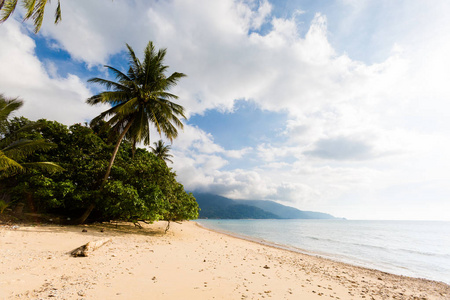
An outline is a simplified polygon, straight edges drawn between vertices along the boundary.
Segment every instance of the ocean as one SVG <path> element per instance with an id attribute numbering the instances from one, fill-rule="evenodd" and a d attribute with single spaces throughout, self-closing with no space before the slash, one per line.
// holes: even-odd
<path id="1" fill-rule="evenodd" d="M 440 281 L 450 284 L 450 222 L 430 221 L 365 221 L 343 220 L 208 220 L 200 219 L 198 223 L 208 228 L 245 238 L 260 240 L 279 247 L 304 253 L 316 255 L 342 262 L 395 274 Z"/>

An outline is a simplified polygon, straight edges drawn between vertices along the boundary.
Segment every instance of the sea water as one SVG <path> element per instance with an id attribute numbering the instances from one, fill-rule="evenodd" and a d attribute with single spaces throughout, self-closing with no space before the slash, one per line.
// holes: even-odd
<path id="1" fill-rule="evenodd" d="M 450 284 L 450 222 L 430 221 L 364 221 L 342 220 L 197 220 L 199 224 L 211 229 L 253 239 L 262 240 L 290 250 L 312 254 L 351 264 L 379 270 L 395 274 L 441 281 Z"/>

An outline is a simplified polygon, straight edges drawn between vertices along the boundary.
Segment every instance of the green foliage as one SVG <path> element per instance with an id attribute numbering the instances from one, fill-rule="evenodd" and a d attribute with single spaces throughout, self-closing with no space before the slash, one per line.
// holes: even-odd
<path id="1" fill-rule="evenodd" d="M 106 132 L 95 131 L 91 128 L 80 124 L 76 124 L 68 127 L 55 121 L 39 120 L 40 127 L 38 134 L 57 146 L 45 152 L 39 151 L 33 155 L 33 159 L 52 160 L 65 168 L 64 172 L 52 174 L 45 173 L 37 169 L 25 174 L 21 174 L 0 180 L 0 188 L 10 194 L 12 201 L 20 201 L 31 197 L 32 205 L 36 210 L 66 215 L 71 217 L 79 216 L 82 211 L 92 203 L 95 203 L 95 209 L 92 214 L 92 220 L 108 220 L 112 219 L 132 221 L 143 220 L 149 221 L 162 220 L 177 220 L 194 219 L 198 218 L 198 205 L 192 195 L 185 192 L 183 186 L 177 182 L 175 173 L 170 170 L 163 161 L 157 158 L 151 153 L 143 149 L 137 149 L 135 156 L 131 160 L 131 144 L 125 142 L 119 150 L 109 179 L 100 193 L 98 189 L 114 146 L 109 143 Z M 17 119 L 17 122 L 23 122 L 23 119 Z M 14 121 L 10 126 L 15 126 Z M 99 126 L 94 129 L 99 130 Z"/>
<path id="2" fill-rule="evenodd" d="M 166 49 L 156 50 L 152 42 L 149 42 L 144 51 L 144 58 L 142 62 L 137 58 L 133 49 L 127 44 L 130 66 L 126 74 L 111 66 L 106 66 L 118 81 L 112 81 L 100 78 L 91 78 L 89 82 L 100 84 L 108 90 L 93 96 L 87 100 L 88 104 L 95 105 L 101 103 L 111 104 L 111 107 L 92 120 L 92 125 L 107 119 L 108 124 L 112 129 L 112 133 L 121 133 L 127 128 L 126 138 L 134 143 L 142 142 L 146 145 L 150 145 L 150 125 L 154 125 L 160 135 L 163 134 L 172 141 L 178 134 L 177 128 L 183 128 L 183 124 L 179 118 L 185 118 L 183 107 L 172 101 L 179 97 L 167 91 L 177 84 L 178 80 L 186 76 L 182 73 L 174 72 L 169 77 L 165 74 L 168 68 L 164 63 Z"/>
<path id="3" fill-rule="evenodd" d="M 31 122 L 24 118 L 17 118 L 9 119 L 11 114 L 23 105 L 23 101 L 18 99 L 9 99 L 0 94 L 0 178 L 8 177 L 18 173 L 22 173 L 34 169 L 40 169 L 49 172 L 55 172 L 62 171 L 62 168 L 56 164 L 51 162 L 33 161 L 28 158 L 37 151 L 46 151 L 55 146 L 43 138 L 36 130 L 40 124 Z"/>
<path id="4" fill-rule="evenodd" d="M 1 95 L 0 93 L 0 133 L 4 133 L 6 130 L 7 125 L 7 121 L 11 114 L 18 109 L 23 106 L 23 101 L 16 98 L 12 99 L 5 98 L 2 93 Z"/>
<path id="5" fill-rule="evenodd" d="M 38 33 L 42 25 L 45 10 L 45 6 L 51 1 L 49 0 L 22 0 L 22 6 L 26 9 L 26 13 L 24 17 L 24 21 L 32 19 L 35 27 L 34 32 Z M 0 23 L 6 21 L 14 12 L 17 6 L 18 0 L 0 0 Z M 61 9 L 60 0 L 58 2 L 55 12 L 55 25 L 61 21 Z"/>
<path id="6" fill-rule="evenodd" d="M 105 86 L 107 90 L 91 97 L 86 102 L 91 105 L 95 105 L 101 103 L 112 106 L 91 121 L 91 126 L 99 126 L 100 122 L 109 128 L 110 137 L 116 136 L 117 140 L 104 176 L 99 186 L 103 189 L 108 180 L 118 152 L 124 138 L 132 143 L 132 157 L 134 158 L 136 143 L 143 142 L 145 146 L 150 144 L 150 125 L 154 125 L 159 134 L 163 134 L 172 141 L 178 134 L 177 128 L 183 128 L 183 124 L 179 118 L 185 118 L 183 107 L 171 101 L 177 99 L 177 96 L 168 92 L 171 87 L 175 86 L 179 79 L 187 75 L 175 72 L 168 77 L 164 74 L 168 68 L 164 63 L 166 49 L 160 49 L 157 53 L 152 42 L 150 41 L 144 51 L 144 59 L 142 63 L 136 56 L 133 49 L 127 44 L 130 63 L 127 75 L 112 66 L 105 66 L 115 75 L 117 82 L 99 78 L 93 78 L 88 81 Z M 79 223 L 83 223 L 90 213 L 89 207 L 79 220 Z"/>

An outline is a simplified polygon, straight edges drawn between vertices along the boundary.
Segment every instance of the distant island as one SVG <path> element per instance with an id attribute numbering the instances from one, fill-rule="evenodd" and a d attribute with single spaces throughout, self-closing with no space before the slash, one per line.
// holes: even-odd
<path id="1" fill-rule="evenodd" d="M 318 212 L 304 211 L 277 203 L 273 201 L 265 200 L 233 200 L 228 198 L 213 194 L 193 192 L 193 194 L 196 199 L 200 209 L 199 216 L 200 219 L 337 219 L 337 218 L 329 214 Z"/>

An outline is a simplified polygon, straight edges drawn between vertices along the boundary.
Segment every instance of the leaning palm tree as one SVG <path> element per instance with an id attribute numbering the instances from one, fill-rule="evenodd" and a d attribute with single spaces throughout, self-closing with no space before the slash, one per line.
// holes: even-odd
<path id="1" fill-rule="evenodd" d="M 54 144 L 42 139 L 31 140 L 29 139 L 19 139 L 15 136 L 18 132 L 26 130 L 26 128 L 21 128 L 16 132 L 10 133 L 7 129 L 9 116 L 23 105 L 23 101 L 18 99 L 8 99 L 0 94 L 0 178 L 14 175 L 18 173 L 22 173 L 30 169 L 40 169 L 52 172 L 62 171 L 63 169 L 58 165 L 51 162 L 27 162 L 26 158 L 37 150 L 44 151 L 54 147 Z"/>
<path id="2" fill-rule="evenodd" d="M 34 25 L 34 32 L 38 33 L 42 25 L 43 20 L 44 16 L 45 6 L 50 3 L 50 0 L 22 0 L 22 5 L 26 10 L 24 17 L 24 21 L 32 18 Z M 0 0 L 0 23 L 2 23 L 8 19 L 12 15 L 15 10 L 17 6 L 18 0 Z M 60 0 L 58 2 L 55 12 L 55 25 L 61 21 L 61 9 Z"/>
<path id="3" fill-rule="evenodd" d="M 173 163 L 173 161 L 168 158 L 173 157 L 173 155 L 169 154 L 169 153 L 171 146 L 169 145 L 165 145 L 163 141 L 161 140 L 157 141 L 159 142 L 154 142 L 154 147 L 150 147 L 152 151 L 155 156 L 164 161 L 167 161 Z"/>
<path id="4" fill-rule="evenodd" d="M 171 101 L 179 97 L 168 92 L 171 87 L 175 86 L 178 80 L 186 75 L 182 73 L 175 72 L 168 77 L 164 74 L 168 67 L 163 64 L 167 49 L 161 49 L 156 53 L 153 43 L 149 42 L 144 52 L 144 61 L 142 62 L 137 58 L 132 48 L 127 44 L 130 61 L 130 65 L 127 75 L 112 66 L 105 66 L 117 77 L 117 82 L 99 78 L 93 78 L 88 81 L 97 83 L 113 91 L 105 91 L 88 99 L 87 103 L 93 105 L 104 103 L 110 104 L 112 107 L 102 113 L 90 122 L 94 124 L 107 119 L 106 124 L 112 128 L 112 132 L 119 136 L 102 183 L 103 186 L 108 178 L 118 150 L 123 139 L 126 135 L 136 143 L 150 144 L 150 125 L 154 125 L 159 134 L 163 134 L 171 141 L 178 136 L 177 127 L 183 129 L 183 124 L 178 117 L 185 118 L 183 107 Z"/>
<path id="5" fill-rule="evenodd" d="M 163 64 L 166 53 L 166 49 L 155 50 L 153 43 L 149 42 L 144 51 L 144 58 L 142 62 L 137 58 L 133 49 L 127 44 L 129 59 L 129 68 L 127 74 L 111 66 L 104 66 L 115 75 L 117 82 L 100 78 L 93 78 L 88 81 L 99 84 L 109 89 L 88 99 L 87 103 L 93 105 L 102 103 L 111 105 L 111 108 L 105 111 L 91 121 L 92 125 L 105 120 L 106 124 L 112 128 L 111 133 L 118 136 L 117 141 L 104 177 L 100 185 L 102 190 L 109 177 L 116 155 L 121 143 L 125 136 L 134 143 L 150 144 L 150 130 L 152 124 L 159 134 L 163 134 L 171 141 L 178 136 L 177 128 L 183 128 L 183 124 L 179 118 L 185 118 L 183 107 L 171 101 L 179 98 L 168 91 L 171 87 L 175 86 L 179 79 L 187 75 L 176 72 L 167 77 L 165 73 L 169 67 Z M 95 206 L 91 204 L 78 222 L 84 222 Z"/>

